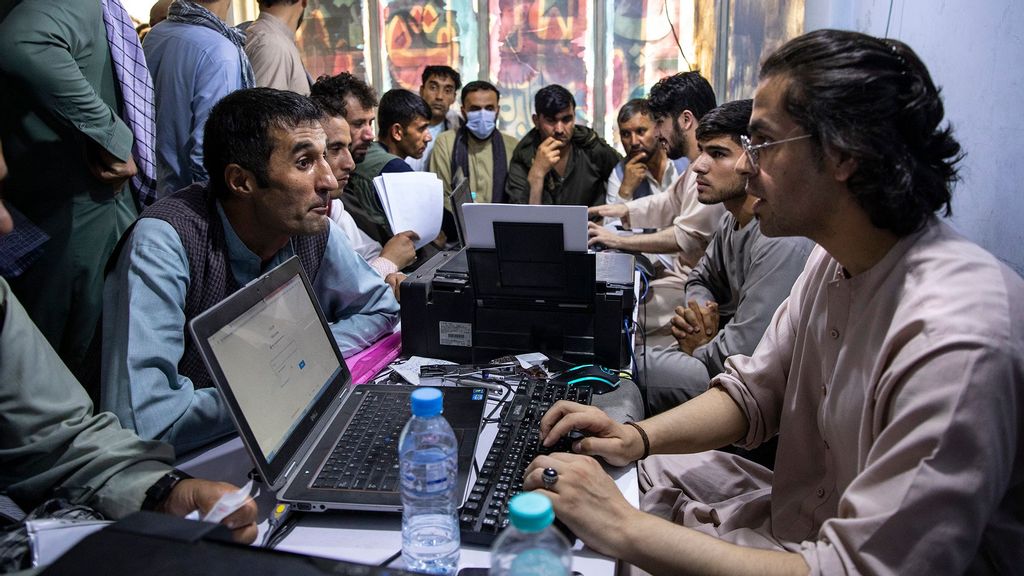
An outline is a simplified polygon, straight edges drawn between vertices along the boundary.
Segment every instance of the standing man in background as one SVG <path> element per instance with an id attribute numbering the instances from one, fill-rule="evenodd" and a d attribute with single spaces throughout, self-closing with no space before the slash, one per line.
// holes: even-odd
<path id="1" fill-rule="evenodd" d="M 451 109 L 456 97 L 457 92 L 461 86 L 461 77 L 459 73 L 449 66 L 439 65 L 426 66 L 422 74 L 419 94 L 426 102 L 430 108 L 431 114 L 429 121 L 429 129 L 432 140 L 428 143 L 424 154 L 420 157 L 407 156 L 405 160 L 414 171 L 424 171 L 428 169 L 430 156 L 438 136 L 445 131 L 458 129 L 462 118 Z"/>
<path id="2" fill-rule="evenodd" d="M 152 73 L 155 90 L 157 114 L 156 120 L 157 138 L 156 147 L 159 188 L 163 196 L 198 182 L 206 181 L 210 178 L 203 166 L 203 130 L 211 108 L 222 98 L 233 91 L 255 86 L 252 67 L 244 51 L 245 34 L 225 24 L 231 0 L 175 0 L 170 7 L 167 20 L 148 33 L 144 47 L 147 62 Z"/>
<path id="3" fill-rule="evenodd" d="M 455 175 L 460 172 L 468 178 L 474 202 L 505 202 L 505 188 L 511 155 L 518 142 L 514 137 L 497 130 L 496 123 L 500 107 L 499 103 L 500 93 L 494 85 L 486 81 L 478 80 L 467 83 L 461 92 L 463 124 L 461 128 L 444 132 L 438 137 L 430 161 L 430 171 L 438 175 L 444 184 L 445 191 L 450 193 Z"/>
<path id="4" fill-rule="evenodd" d="M 14 233 L 26 237 L 30 247 L 22 250 L 8 237 L 0 243 L 0 260 L 13 289 L 44 336 L 76 376 L 82 378 L 84 361 L 100 316 L 103 267 L 119 237 L 135 218 L 138 209 L 156 200 L 152 85 L 134 26 L 118 0 L 84 0 L 73 2 L 58 0 L 3 0 L 0 4 L 0 75 L 4 88 L 0 92 L 0 137 L 9 157 L 10 175 L 4 191 L 19 224 Z"/>
<path id="5" fill-rule="evenodd" d="M 260 13 L 258 17 L 246 30 L 245 52 L 253 67 L 256 86 L 292 91 L 304 95 L 310 95 L 310 79 L 303 65 L 300 53 L 295 43 L 295 32 L 302 23 L 307 0 L 259 0 Z"/>

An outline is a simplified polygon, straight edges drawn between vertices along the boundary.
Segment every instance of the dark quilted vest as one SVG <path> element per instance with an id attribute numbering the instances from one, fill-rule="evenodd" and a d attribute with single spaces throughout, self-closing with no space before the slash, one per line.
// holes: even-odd
<path id="1" fill-rule="evenodd" d="M 143 211 L 139 218 L 155 218 L 168 222 L 178 234 L 188 256 L 190 280 L 185 301 L 185 324 L 234 292 L 240 287 L 231 272 L 225 234 L 216 206 L 214 193 L 207 193 L 206 184 L 193 185 L 159 201 Z M 326 228 L 323 233 L 312 236 L 296 236 L 291 239 L 293 248 L 309 279 L 315 280 L 327 243 L 329 232 Z M 211 379 L 188 330 L 186 328 L 184 353 L 178 365 L 178 373 L 191 379 L 196 389 L 213 386 Z"/>

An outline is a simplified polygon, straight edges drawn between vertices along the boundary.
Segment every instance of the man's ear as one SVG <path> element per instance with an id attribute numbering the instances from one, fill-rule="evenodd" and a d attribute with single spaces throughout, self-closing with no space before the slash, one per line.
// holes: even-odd
<path id="1" fill-rule="evenodd" d="M 398 123 L 394 123 L 388 128 L 388 133 L 391 140 L 395 142 L 400 142 L 403 138 L 403 130 L 402 126 Z"/>
<path id="2" fill-rule="evenodd" d="M 859 167 L 859 161 L 851 155 L 838 152 L 833 149 L 827 149 L 825 155 L 825 162 L 832 170 L 834 179 L 838 182 L 847 182 L 857 171 Z"/>
<path id="3" fill-rule="evenodd" d="M 539 129 L 538 117 L 539 116 L 535 113 L 531 115 L 531 117 L 534 127 L 535 127 Z"/>
<path id="4" fill-rule="evenodd" d="M 697 120 L 693 113 L 689 109 L 684 109 L 677 117 L 677 122 L 684 132 L 687 132 L 696 127 Z"/>
<path id="5" fill-rule="evenodd" d="M 237 164 L 233 163 L 227 165 L 224 170 L 224 181 L 229 192 L 232 196 L 239 197 L 250 197 L 255 191 L 256 187 L 256 179 L 253 173 Z"/>

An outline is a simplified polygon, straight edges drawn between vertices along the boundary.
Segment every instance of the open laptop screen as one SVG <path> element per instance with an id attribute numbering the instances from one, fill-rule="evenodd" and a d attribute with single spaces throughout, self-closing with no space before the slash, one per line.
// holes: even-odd
<path id="1" fill-rule="evenodd" d="M 247 421 L 260 451 L 268 461 L 273 459 L 285 441 L 314 406 L 340 371 L 341 366 L 329 340 L 324 337 L 318 314 L 307 294 L 300 276 L 296 275 L 238 317 L 215 332 L 208 341 Z"/>

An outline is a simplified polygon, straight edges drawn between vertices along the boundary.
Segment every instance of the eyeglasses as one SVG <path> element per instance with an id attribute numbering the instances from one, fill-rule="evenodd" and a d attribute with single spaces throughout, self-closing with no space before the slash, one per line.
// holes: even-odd
<path id="1" fill-rule="evenodd" d="M 753 170 L 759 170 L 759 150 L 777 145 L 800 140 L 810 138 L 810 134 L 803 135 L 775 141 L 771 141 L 756 145 L 752 145 L 750 138 L 745 135 L 740 135 L 740 141 Z"/>

